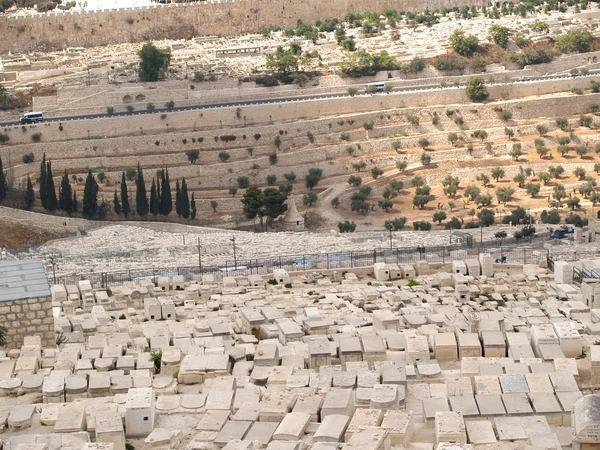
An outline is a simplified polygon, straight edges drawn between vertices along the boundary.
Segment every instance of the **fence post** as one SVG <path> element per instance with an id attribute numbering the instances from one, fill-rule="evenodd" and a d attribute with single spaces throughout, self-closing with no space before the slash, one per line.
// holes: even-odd
<path id="1" fill-rule="evenodd" d="M 281 256 L 279 256 L 279 267 L 281 270 L 282 267 Z"/>
<path id="2" fill-rule="evenodd" d="M 303 256 L 303 270 L 306 271 L 306 259 L 304 253 Z"/>
<path id="3" fill-rule="evenodd" d="M 329 253 L 327 253 L 326 256 L 327 266 L 328 271 L 330 267 Z"/>
<path id="4" fill-rule="evenodd" d="M 446 247 L 443 247 L 442 250 L 442 262 L 444 265 L 445 261 L 445 255 Z"/>
<path id="5" fill-rule="evenodd" d="M 350 256 L 350 267 L 353 268 L 354 266 L 353 255 L 353 251 L 351 251 Z"/>
<path id="6" fill-rule="evenodd" d="M 523 251 L 523 258 L 524 264 L 528 263 L 525 261 L 527 261 L 526 258 L 526 251 L 528 250 L 524 248 Z"/>
<path id="7" fill-rule="evenodd" d="M 374 248 L 373 253 L 373 264 L 375 264 L 377 260 L 376 248 L 375 250 Z"/>

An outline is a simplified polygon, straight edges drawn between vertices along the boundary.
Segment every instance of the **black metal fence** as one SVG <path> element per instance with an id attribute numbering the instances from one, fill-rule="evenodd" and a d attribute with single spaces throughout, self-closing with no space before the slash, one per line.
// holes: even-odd
<path id="1" fill-rule="evenodd" d="M 554 269 L 554 263 L 557 261 L 578 261 L 584 259 L 596 259 L 600 258 L 600 251 L 596 250 L 583 250 L 585 251 L 557 252 L 553 252 L 547 259 L 548 267 L 552 272 Z M 573 267 L 573 282 L 580 284 L 585 279 L 600 279 L 600 271 L 595 269 Z"/>
<path id="2" fill-rule="evenodd" d="M 548 258 L 548 251 L 544 249 L 536 249 L 528 247 L 513 247 L 505 245 L 507 240 L 486 241 L 483 246 L 471 247 L 459 244 L 451 246 L 378 249 L 367 251 L 350 251 L 320 254 L 311 254 L 280 256 L 274 258 L 228 261 L 218 266 L 160 267 L 111 272 L 88 273 L 79 275 L 54 277 L 50 274 L 50 281 L 54 283 L 73 284 L 82 279 L 88 279 L 94 288 L 105 288 L 133 281 L 148 280 L 156 284 L 159 277 L 183 276 L 186 281 L 201 281 L 202 275 L 214 275 L 217 279 L 232 275 L 241 276 L 254 274 L 267 275 L 275 269 L 284 269 L 289 272 L 335 269 L 344 269 L 369 266 L 379 262 L 390 264 L 406 264 L 424 261 L 431 263 L 449 263 L 455 260 L 477 258 L 480 253 L 490 253 L 495 261 L 511 264 L 519 264 L 538 263 Z"/>

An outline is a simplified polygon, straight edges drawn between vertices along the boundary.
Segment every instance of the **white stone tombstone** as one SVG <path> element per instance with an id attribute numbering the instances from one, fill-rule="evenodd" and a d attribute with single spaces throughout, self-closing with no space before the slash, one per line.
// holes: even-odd
<path id="1" fill-rule="evenodd" d="M 128 437 L 145 436 L 151 433 L 154 427 L 155 417 L 155 399 L 152 388 L 132 388 L 128 391 L 125 409 L 126 434 Z"/>
<path id="2" fill-rule="evenodd" d="M 571 263 L 564 261 L 554 261 L 554 282 L 561 284 L 573 284 L 573 266 Z"/>
<path id="3" fill-rule="evenodd" d="M 381 281 L 386 281 L 390 280 L 390 274 L 386 264 L 384 263 L 376 263 L 373 265 L 374 275 L 376 280 Z"/>

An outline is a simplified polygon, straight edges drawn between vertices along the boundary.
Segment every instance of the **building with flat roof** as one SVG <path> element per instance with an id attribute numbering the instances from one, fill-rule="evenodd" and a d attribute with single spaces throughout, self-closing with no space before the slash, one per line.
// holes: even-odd
<path id="1" fill-rule="evenodd" d="M 0 261 L 0 323 L 7 328 L 7 348 L 19 348 L 23 343 L 24 336 L 40 336 L 43 345 L 55 346 L 54 322 L 50 287 L 45 273 L 43 264 L 40 259 L 27 259 L 29 260 Z"/>

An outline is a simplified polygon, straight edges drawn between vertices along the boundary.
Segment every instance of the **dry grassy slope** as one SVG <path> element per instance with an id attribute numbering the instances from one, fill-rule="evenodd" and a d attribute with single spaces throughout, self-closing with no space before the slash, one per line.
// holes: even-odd
<path id="1" fill-rule="evenodd" d="M 466 105 L 408 109 L 403 108 L 368 114 L 348 114 L 343 116 L 274 124 L 261 128 L 261 137 L 256 140 L 253 126 L 230 130 L 185 131 L 156 135 L 49 143 L 10 146 L 14 178 L 22 183 L 28 174 L 37 179 L 42 152 L 46 152 L 52 160 L 55 177 L 67 169 L 81 198 L 86 169 L 105 172 L 106 180 L 101 186 L 101 195 L 109 202 L 120 178 L 120 172 L 141 162 L 149 185 L 156 170 L 168 166 L 172 180 L 185 176 L 196 196 L 199 210 L 210 210 L 209 200 L 217 199 L 219 203 L 218 213 L 211 219 L 220 221 L 219 214 L 240 215 L 240 199 L 229 196 L 228 188 L 236 185 L 237 176 L 248 175 L 253 183 L 266 186 L 266 175 L 277 175 L 277 184 L 285 183 L 284 174 L 293 171 L 297 176 L 294 186 L 294 194 L 305 194 L 304 177 L 310 167 L 320 167 L 325 175 L 318 188 L 343 185 L 340 196 L 342 203 L 336 214 L 378 227 L 388 216 L 405 215 L 415 219 L 430 220 L 439 203 L 449 215 L 467 218 L 472 205 L 464 205 L 460 192 L 467 185 L 474 182 L 475 175 L 496 166 L 505 166 L 508 178 L 487 186 L 481 191 L 493 193 L 499 186 L 511 186 L 518 190 L 512 203 L 492 206 L 501 214 L 516 205 L 539 210 L 547 206 L 547 194 L 553 186 L 543 188 L 539 198 L 531 199 L 511 181 L 520 166 L 533 168 L 537 174 L 545 170 L 548 164 L 562 164 L 567 171 L 561 184 L 578 183 L 571 173 L 576 166 L 583 166 L 591 173 L 595 153 L 582 160 L 573 152 L 565 159 L 556 152 L 556 136 L 566 134 L 557 130 L 552 117 L 519 118 L 519 112 L 532 98 L 504 104 L 504 108 L 514 113 L 514 119 L 504 122 L 492 111 L 493 105 Z M 407 187 L 394 201 L 394 207 L 389 214 L 378 210 L 360 217 L 349 210 L 349 197 L 353 191 L 346 183 L 348 175 L 356 172 L 351 165 L 361 160 L 367 162 L 367 168 L 358 175 L 375 187 L 370 201 L 377 203 L 387 182 L 394 178 L 402 179 Z M 435 199 L 423 211 L 412 208 L 413 189 L 408 181 L 417 172 L 429 180 Z M 551 131 L 544 138 L 552 152 L 542 161 L 533 148 L 537 124 L 544 124 Z M 448 199 L 442 194 L 441 180 L 447 173 L 455 173 L 461 180 L 458 198 Z M 574 144 L 584 140 L 596 141 L 596 133 L 578 126 L 578 116 L 572 116 Z M 430 167 L 422 167 L 419 160 L 423 150 L 418 147 L 418 140 L 423 137 L 431 141 L 427 151 L 432 157 L 433 163 Z M 512 143 L 521 141 L 525 155 L 516 163 L 507 156 Z M 471 136 L 474 130 L 486 130 L 492 147 L 489 152 L 482 142 Z M 187 160 L 185 151 L 193 148 L 200 149 L 199 163 L 191 165 Z M 450 109 L 459 110 L 465 126 L 459 127 L 447 113 Z M 448 141 L 450 131 L 464 136 L 464 141 L 454 148 Z M 370 174 L 371 167 L 380 167 L 386 172 L 381 179 L 373 181 Z M 396 162 L 403 159 L 408 162 L 410 170 L 401 175 L 395 168 Z M 21 164 L 21 155 L 31 151 L 37 157 L 33 164 Z M 234 133 L 240 138 L 228 144 L 216 137 Z M 515 141 L 507 141 L 504 131 L 507 126 L 515 131 Z M 227 151 L 230 156 L 229 162 L 219 162 L 219 152 Z M 452 214 L 448 209 L 448 201 L 454 201 L 460 208 Z M 278 163 L 271 166 L 268 155 L 274 152 L 278 154 Z M 374 121 L 374 129 L 367 132 L 362 125 L 365 121 Z M 316 142 L 310 143 L 306 133 L 307 128 L 313 133 Z M 274 143 L 276 136 L 282 140 L 278 150 Z M 470 154 L 466 149 L 470 142 L 474 148 Z M 432 124 L 434 115 L 439 118 L 439 124 Z M 400 143 L 400 149 L 394 149 L 394 143 Z"/>

